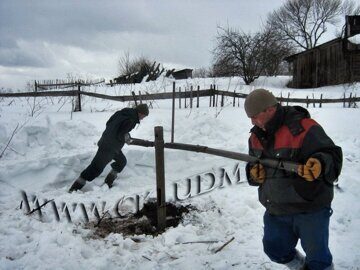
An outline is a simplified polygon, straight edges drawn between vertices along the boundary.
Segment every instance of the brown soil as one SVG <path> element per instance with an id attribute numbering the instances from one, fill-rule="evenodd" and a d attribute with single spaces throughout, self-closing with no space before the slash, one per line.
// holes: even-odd
<path id="1" fill-rule="evenodd" d="M 185 206 L 172 204 L 173 203 L 166 203 L 166 229 L 160 232 L 156 227 L 157 223 L 157 206 L 156 201 L 150 201 L 145 203 L 142 209 L 138 213 L 119 218 L 103 218 L 100 223 L 96 222 L 89 223 L 86 227 L 95 229 L 94 236 L 104 238 L 111 233 L 119 233 L 126 236 L 146 234 L 155 236 L 160 234 L 170 227 L 176 227 L 182 220 L 184 214 L 189 213 L 190 210 L 196 209 L 190 205 Z"/>

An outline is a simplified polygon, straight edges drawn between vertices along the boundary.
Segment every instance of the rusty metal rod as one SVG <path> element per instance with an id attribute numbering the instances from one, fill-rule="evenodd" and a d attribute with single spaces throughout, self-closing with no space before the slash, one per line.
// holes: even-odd
<path id="1" fill-rule="evenodd" d="M 186 144 L 180 143 L 164 143 L 164 148 L 182 150 L 194 152 L 199 152 L 223 157 L 242 161 L 256 163 L 258 162 L 268 167 L 276 168 L 296 173 L 297 169 L 300 164 L 294 162 L 271 159 L 257 158 L 257 157 L 242 153 L 212 148 L 206 146 Z M 135 138 L 131 138 L 130 145 L 136 145 L 148 147 L 153 147 L 155 142 Z"/>

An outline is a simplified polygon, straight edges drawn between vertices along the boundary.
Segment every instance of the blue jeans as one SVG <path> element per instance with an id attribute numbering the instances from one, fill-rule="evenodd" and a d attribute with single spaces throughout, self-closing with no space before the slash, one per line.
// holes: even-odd
<path id="1" fill-rule="evenodd" d="M 329 221 L 332 214 L 332 208 L 326 207 L 316 212 L 277 216 L 269 214 L 266 210 L 264 217 L 264 232 L 263 243 L 264 251 L 272 261 L 284 264 L 291 261 L 295 255 L 295 248 L 299 239 L 300 239 L 302 247 L 306 254 L 306 259 L 305 263 L 308 269 L 313 270 L 320 270 L 324 269 L 332 264 L 332 256 L 328 247 L 329 231 Z"/>

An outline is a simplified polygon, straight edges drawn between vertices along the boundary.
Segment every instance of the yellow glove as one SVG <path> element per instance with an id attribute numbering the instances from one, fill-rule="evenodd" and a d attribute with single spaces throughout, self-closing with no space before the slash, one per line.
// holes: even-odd
<path id="1" fill-rule="evenodd" d="M 261 184 L 264 182 L 266 175 L 265 170 L 262 164 L 258 163 L 256 165 L 252 166 L 250 170 L 250 174 L 253 180 L 258 183 Z"/>
<path id="2" fill-rule="evenodd" d="M 318 159 L 314 158 L 309 158 L 306 163 L 305 165 L 299 165 L 298 168 L 298 175 L 302 177 L 306 180 L 309 181 L 313 181 L 317 179 L 320 176 L 322 168 L 321 163 Z"/>

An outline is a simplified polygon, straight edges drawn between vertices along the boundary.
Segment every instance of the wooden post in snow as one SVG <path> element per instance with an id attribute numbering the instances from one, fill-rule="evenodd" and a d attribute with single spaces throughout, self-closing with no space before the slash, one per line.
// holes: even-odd
<path id="1" fill-rule="evenodd" d="M 192 110 L 193 104 L 193 87 L 191 84 L 190 91 L 190 107 Z"/>
<path id="2" fill-rule="evenodd" d="M 173 91 L 172 100 L 173 98 L 172 103 L 172 118 L 171 135 L 171 141 L 173 144 L 174 140 L 174 127 L 175 123 L 174 125 L 175 117 L 175 82 L 173 82 Z"/>
<path id="3" fill-rule="evenodd" d="M 184 107 L 186 110 L 187 106 L 187 94 L 186 87 L 184 87 L 184 96 L 185 100 Z"/>
<path id="4" fill-rule="evenodd" d="M 321 94 L 320 98 L 320 102 L 319 107 L 322 108 L 322 102 L 323 94 Z"/>
<path id="5" fill-rule="evenodd" d="M 351 107 L 352 99 L 352 93 L 350 93 L 348 105 L 349 109 Z"/>
<path id="6" fill-rule="evenodd" d="M 233 103 L 233 107 L 235 107 L 236 97 L 236 93 L 234 89 Z"/>
<path id="7" fill-rule="evenodd" d="M 141 91 L 139 91 L 139 96 L 140 104 L 142 104 L 142 98 Z"/>
<path id="8" fill-rule="evenodd" d="M 315 108 L 316 107 L 315 100 L 314 93 L 312 93 L 313 101 L 313 107 Z"/>
<path id="9" fill-rule="evenodd" d="M 157 230 L 160 231 L 164 230 L 166 226 L 166 207 L 165 184 L 165 180 L 164 157 L 164 148 L 163 131 L 163 127 L 159 126 L 154 127 L 155 139 L 155 149 L 156 171 L 156 180 L 157 202 Z"/>
<path id="10" fill-rule="evenodd" d="M 197 91 L 197 108 L 199 108 L 199 95 L 200 87 L 198 84 Z"/>
<path id="11" fill-rule="evenodd" d="M 136 95 L 134 91 L 130 92 L 132 93 L 133 99 L 135 103 L 135 106 L 139 105 L 137 104 Z"/>
<path id="12" fill-rule="evenodd" d="M 217 99 L 216 90 L 216 86 L 214 83 L 213 88 L 213 107 L 217 107 Z M 215 104 L 216 101 L 216 106 Z"/>
<path id="13" fill-rule="evenodd" d="M 81 87 L 79 82 L 78 84 L 77 99 L 77 106 L 75 106 L 75 111 L 80 111 L 82 110 L 81 105 L 81 92 L 80 94 Z"/>
<path id="14" fill-rule="evenodd" d="M 309 99 L 307 95 L 306 100 L 306 106 L 308 109 L 309 105 Z"/>
<path id="15" fill-rule="evenodd" d="M 287 104 L 286 102 L 287 106 L 286 104 L 287 107 L 289 103 L 290 93 L 289 91 L 288 93 Z"/>

